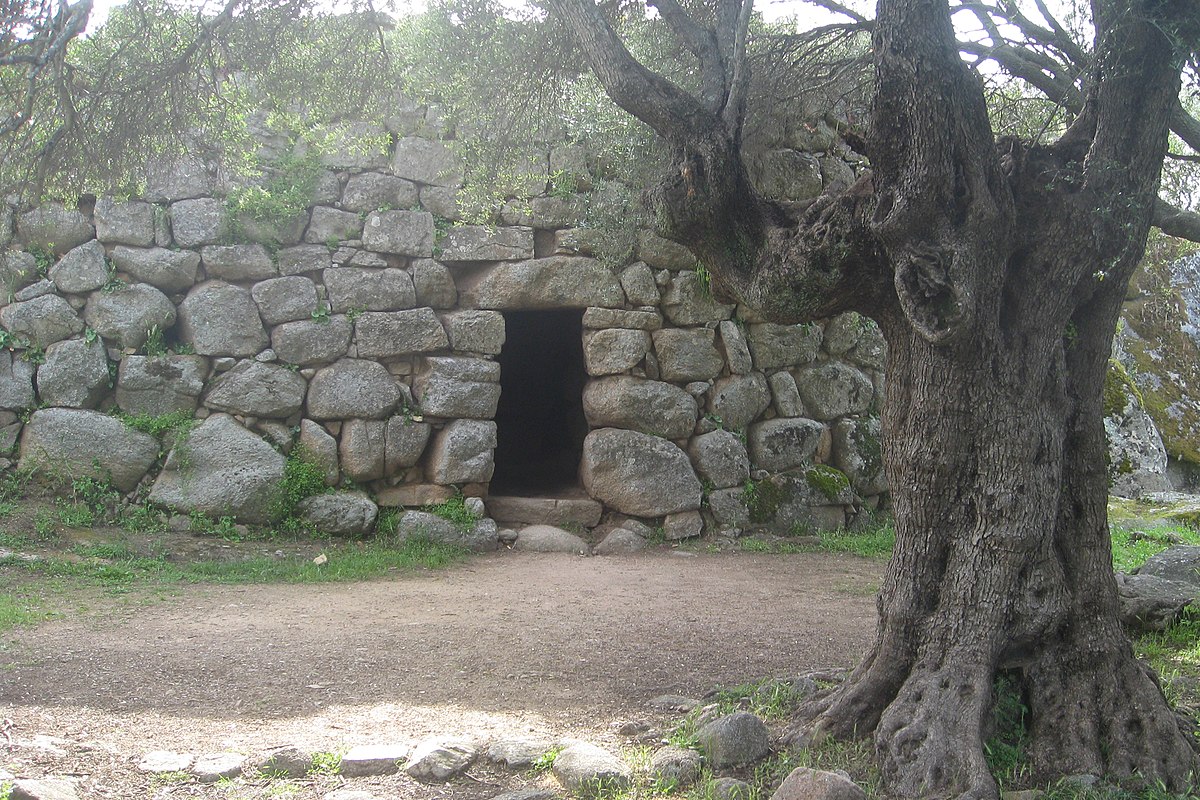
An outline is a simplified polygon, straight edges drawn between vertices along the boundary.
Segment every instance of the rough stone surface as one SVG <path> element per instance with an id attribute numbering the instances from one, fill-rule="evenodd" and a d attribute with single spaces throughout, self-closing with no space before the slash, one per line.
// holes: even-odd
<path id="1" fill-rule="evenodd" d="M 23 409 L 33 406 L 35 402 L 34 378 L 36 367 L 12 351 L 0 350 L 0 409 Z"/>
<path id="2" fill-rule="evenodd" d="M 874 388 L 869 378 L 856 368 L 841 362 L 831 361 L 823 364 L 799 369 L 796 374 L 797 388 L 808 414 L 814 419 L 829 420 L 845 415 L 862 413 L 869 409 L 874 398 Z"/>
<path id="3" fill-rule="evenodd" d="M 675 273 L 663 294 L 662 301 L 663 310 L 670 321 L 679 326 L 702 325 L 715 320 L 729 320 L 736 306 L 718 303 L 702 285 L 697 275 L 691 271 Z"/>
<path id="4" fill-rule="evenodd" d="M 363 235 L 364 221 L 358 214 L 318 205 L 312 209 L 310 221 L 303 240 L 312 244 L 338 242 L 346 240 L 358 239 Z"/>
<path id="5" fill-rule="evenodd" d="M 725 360 L 729 365 L 729 371 L 736 375 L 744 375 L 754 369 L 754 361 L 750 354 L 750 347 L 746 342 L 746 336 L 736 322 L 728 320 L 722 320 L 718 328 L 721 333 L 721 347 L 725 352 Z"/>
<path id="6" fill-rule="evenodd" d="M 486 759 L 514 771 L 527 769 L 552 748 L 553 742 L 547 739 L 508 738 L 495 740 L 489 743 L 486 752 Z"/>
<path id="7" fill-rule="evenodd" d="M 294 778 L 301 778 L 306 776 L 312 765 L 312 753 L 294 746 L 283 746 L 270 751 L 258 760 L 257 768 L 259 772 Z"/>
<path id="8" fill-rule="evenodd" d="M 775 411 L 780 417 L 799 417 L 806 416 L 804 405 L 800 397 L 796 382 L 793 376 L 788 371 L 780 371 L 769 376 L 768 381 L 773 395 Z"/>
<path id="9" fill-rule="evenodd" d="M 585 797 L 607 792 L 619 792 L 628 788 L 632 781 L 632 770 L 621 758 L 591 743 L 575 742 L 563 749 L 555 758 L 552 770 L 554 775 L 567 790 Z"/>
<path id="10" fill-rule="evenodd" d="M 359 358 L 384 358 L 413 353 L 429 352 L 447 347 L 449 343 L 445 330 L 432 309 L 420 308 L 407 311 L 363 313 L 354 323 Z"/>
<path id="11" fill-rule="evenodd" d="M 270 255 L 261 244 L 241 244 L 237 245 L 218 245 L 202 247 L 201 258 L 205 271 L 209 278 L 218 278 L 230 281 L 257 281 L 272 278 L 278 275 L 277 269 Z"/>
<path id="12" fill-rule="evenodd" d="M 759 194 L 772 200 L 793 202 L 806 200 L 819 196 L 824 185 L 819 161 L 814 155 L 789 149 L 779 149 L 765 152 L 754 159 L 751 166 L 751 177 Z"/>
<path id="13" fill-rule="evenodd" d="M 528 526 L 519 532 L 513 548 L 531 552 L 551 552 L 572 553 L 580 555 L 587 555 L 590 551 L 588 544 L 578 536 L 555 526 L 541 524 Z"/>
<path id="14" fill-rule="evenodd" d="M 87 476 L 110 480 L 120 491 L 127 492 L 133 489 L 158 458 L 159 442 L 150 435 L 129 428 L 119 419 L 96 411 L 58 408 L 36 410 L 22 431 L 20 447 L 20 468 L 36 469 L 68 479 Z"/>
<path id="15" fill-rule="evenodd" d="M 696 262 L 696 257 L 688 248 L 676 242 L 661 237 L 649 231 L 638 231 L 636 251 L 638 259 L 654 269 L 666 269 L 675 271 L 692 269 Z"/>
<path id="16" fill-rule="evenodd" d="M 279 273 L 284 276 L 317 273 L 330 267 L 332 262 L 328 248 L 323 245 L 306 244 L 280 249 L 277 258 Z"/>
<path id="17" fill-rule="evenodd" d="M 422 412 L 432 416 L 449 418 L 488 419 L 495 417 L 500 396 L 499 363 L 478 359 L 447 357 L 433 357 L 425 359 L 426 368 L 417 375 L 413 384 L 414 395 Z"/>
<path id="18" fill-rule="evenodd" d="M 625 328 L 634 330 L 651 331 L 659 330 L 662 326 L 662 316 L 656 311 L 635 311 L 620 309 L 590 307 L 585 310 L 583 317 L 583 328 L 592 330 L 616 328 Z"/>
<path id="19" fill-rule="evenodd" d="M 723 428 L 734 431 L 742 430 L 765 411 L 771 404 L 771 393 L 765 377 L 761 373 L 753 372 L 746 375 L 729 377 L 717 381 L 708 399 L 710 412 L 718 418 Z"/>
<path id="20" fill-rule="evenodd" d="M 98 198 L 93 211 L 96 235 L 98 240 L 111 244 L 124 244 L 136 246 L 149 246 L 155 242 L 154 207 L 149 203 L 141 201 L 117 201 L 108 196 Z"/>
<path id="21" fill-rule="evenodd" d="M 357 213 L 365 213 L 386 207 L 395 208 L 409 208 L 419 203 L 419 194 L 416 186 L 410 181 L 397 177 L 374 172 L 366 172 L 350 176 L 342 195 L 341 204 L 345 210 Z"/>
<path id="22" fill-rule="evenodd" d="M 441 315 L 441 320 L 448 336 L 450 348 L 457 351 L 495 355 L 500 353 L 506 339 L 505 321 L 500 313 L 492 311 L 464 310 Z"/>
<path id="23" fill-rule="evenodd" d="M 227 752 L 204 754 L 197 757 L 191 768 L 192 772 L 200 783 L 215 783 L 222 779 L 234 778 L 241 774 L 245 758 L 241 753 Z"/>
<path id="24" fill-rule="evenodd" d="M 471 530 L 465 530 L 450 521 L 431 513 L 418 511 L 407 511 L 398 519 L 396 537 L 402 541 L 412 536 L 424 537 L 437 542 L 462 546 L 478 551 L 494 550 L 497 545 L 498 529 L 492 520 L 479 520 Z M 426 504 L 443 502 L 453 496 L 453 491 L 445 491 L 440 495 L 425 491 L 419 496 L 405 497 L 404 500 L 419 500 Z M 411 490 L 419 487 L 395 487 Z M 438 489 L 444 487 L 424 487 Z"/>
<path id="25" fill-rule="evenodd" d="M 700 536 L 704 529 L 704 523 L 702 515 L 697 511 L 687 511 L 666 516 L 663 525 L 663 531 L 666 539 L 674 541 Z"/>
<path id="26" fill-rule="evenodd" d="M 184 440 L 176 443 L 150 493 L 150 500 L 185 513 L 197 511 L 216 517 L 231 515 L 246 523 L 259 524 L 267 523 L 283 477 L 284 457 L 261 438 L 243 427 L 227 414 L 215 414 L 196 427 Z"/>
<path id="27" fill-rule="evenodd" d="M 164 332 L 176 323 L 176 308 L 161 291 L 147 284 L 135 283 L 110 291 L 96 291 L 89 296 L 84 313 L 86 324 L 118 348 L 129 349 L 140 348 L 145 342 L 149 331 L 155 327 Z"/>
<path id="28" fill-rule="evenodd" d="M 532 229 L 525 227 L 509 227 L 497 228 L 473 225 L 459 225 L 450 229 L 441 243 L 442 251 L 438 259 L 445 262 L 466 261 L 514 261 L 534 258 L 534 241 Z"/>
<path id="29" fill-rule="evenodd" d="M 504 310 L 508 309 L 585 308 L 589 306 L 620 307 L 625 300 L 619 282 L 609 269 L 599 262 L 588 258 L 554 256 L 546 258 L 501 264 L 489 270 L 472 286 L 463 289 L 461 299 L 464 304 L 484 309 Z"/>
<path id="30" fill-rule="evenodd" d="M 748 343 L 757 370 L 770 370 L 791 367 L 812 362 L 820 350 L 822 339 L 822 329 L 812 324 L 782 325 L 771 323 L 760 323 L 749 326 Z"/>
<path id="31" fill-rule="evenodd" d="M 389 415 L 399 402 L 401 393 L 394 377 L 378 362 L 355 359 L 343 359 L 319 371 L 310 383 L 307 401 L 309 417 L 318 420 L 337 420 L 350 418 L 381 419 Z"/>
<path id="32" fill-rule="evenodd" d="M 187 355 L 143 356 L 124 356 L 119 365 L 116 390 L 116 402 L 126 413 L 156 416 L 183 410 L 194 411 L 208 374 L 208 362 L 204 357 Z"/>
<path id="33" fill-rule="evenodd" d="M 848 778 L 837 773 L 800 767 L 790 773 L 771 796 L 771 800 L 867 800 L 865 791 Z"/>
<path id="34" fill-rule="evenodd" d="M 645 331 L 615 328 L 601 330 L 585 331 L 583 339 L 583 344 L 586 372 L 592 376 L 604 376 L 626 372 L 639 364 L 645 357 L 651 345 L 650 334 Z"/>
<path id="35" fill-rule="evenodd" d="M 752 425 L 747 432 L 748 448 L 752 464 L 757 468 L 775 472 L 788 470 L 810 463 L 826 427 L 821 423 L 810 419 L 797 418 L 793 419 L 774 419 Z"/>
<path id="36" fill-rule="evenodd" d="M 699 476 L 716 488 L 725 488 L 743 485 L 750 477 L 749 466 L 750 464 L 746 446 L 736 434 L 725 430 L 716 430 L 691 439 L 688 448 L 688 452 Z"/>
<path id="37" fill-rule="evenodd" d="M 748 712 L 740 711 L 716 719 L 702 726 L 696 733 L 702 751 L 714 771 L 752 763 L 766 756 L 770 749 L 768 729 L 761 719 Z"/>
<path id="38" fill-rule="evenodd" d="M 249 291 L 241 287 L 218 281 L 208 281 L 193 288 L 178 308 L 181 339 L 193 346 L 197 354 L 209 356 L 253 356 L 268 345 L 269 340 Z"/>
<path id="39" fill-rule="evenodd" d="M 399 771 L 399 764 L 408 754 L 407 748 L 401 745 L 385 744 L 370 744 L 354 746 L 343 755 L 340 764 L 340 773 L 346 777 L 359 777 L 392 774 Z"/>
<path id="40" fill-rule="evenodd" d="M 195 283 L 201 257 L 196 252 L 185 250 L 171 250 L 163 248 L 141 248 L 118 246 L 112 250 L 112 259 L 117 270 L 127 273 L 138 281 L 149 284 L 167 293 L 185 291 Z"/>
<path id="41" fill-rule="evenodd" d="M 701 497 L 701 486 L 685 453 L 672 443 L 659 438 L 629 430 L 608 428 L 591 431 L 585 439 L 580 471 L 582 480 L 589 494 L 622 513 L 643 517 L 657 517 L 672 513 L 699 509 Z"/>
<path id="42" fill-rule="evenodd" d="M 697 406 L 694 398 L 682 389 L 667 383 L 625 376 L 616 376 L 590 381 L 583 392 L 583 410 L 591 427 L 607 427 L 624 428 L 671 439 L 686 438 L 693 430 L 697 416 Z"/>
<path id="43" fill-rule="evenodd" d="M 24 338 L 31 344 L 44 348 L 83 331 L 84 323 L 65 299 L 58 295 L 42 295 L 24 302 L 14 302 L 0 309 L 0 324 L 11 333 Z"/>
<path id="44" fill-rule="evenodd" d="M 109 374 L 108 361 L 103 343 L 98 340 L 88 343 L 83 338 L 57 342 L 47 349 L 44 362 L 37 370 L 37 390 L 41 401 L 48 405 L 75 408 L 94 408 L 108 391 Z"/>
<path id="45" fill-rule="evenodd" d="M 271 347 L 281 361 L 303 366 L 333 362 L 343 357 L 348 353 L 354 326 L 344 315 L 334 315 L 324 320 L 305 320 L 283 323 L 271 330 Z"/>
<path id="46" fill-rule="evenodd" d="M 411 276 L 407 272 L 397 269 L 374 270 L 349 267 L 325 270 L 324 281 L 333 312 L 344 313 L 352 310 L 361 311 L 394 311 L 413 308 L 416 303 L 416 296 Z"/>
<path id="47" fill-rule="evenodd" d="M 660 295 L 653 274 L 648 265 L 643 262 L 636 262 L 623 270 L 620 275 L 620 282 L 629 303 L 633 305 L 646 306 L 656 306 L 660 301 Z"/>
<path id="48" fill-rule="evenodd" d="M 316 286 L 312 280 L 302 276 L 287 276 L 260 281 L 251 288 L 251 295 L 258 309 L 261 319 L 268 325 L 275 325 L 286 322 L 309 319 L 318 307 L 318 296 Z"/>
<path id="49" fill-rule="evenodd" d="M 666 381 L 683 382 L 708 380 L 718 376 L 724 366 L 724 360 L 714 345 L 714 331 L 706 328 L 688 329 L 665 329 L 653 332 L 653 342 L 659 365 L 661 378 Z"/>
<path id="50" fill-rule="evenodd" d="M 462 164 L 457 155 L 443 142 L 418 137 L 402 137 L 396 143 L 391 168 L 395 175 L 415 182 L 442 187 L 461 187 L 463 180 Z"/>
<path id="51" fill-rule="evenodd" d="M 695 783 L 701 774 L 702 760 L 700 754 L 693 750 L 674 746 L 668 746 L 657 750 L 650 758 L 650 772 L 658 785 L 675 787 L 680 789 L 685 788 Z"/>
<path id="52" fill-rule="evenodd" d="M 416 294 L 417 304 L 438 309 L 452 308 L 457 302 L 458 296 L 457 289 L 449 270 L 443 265 L 431 259 L 417 259 L 412 262 L 412 278 Z"/>
<path id="53" fill-rule="evenodd" d="M 887 485 L 883 472 L 880 419 L 872 416 L 855 419 L 840 419 L 833 428 L 832 447 L 832 464 L 848 476 L 855 491 L 864 496 L 874 495 L 886 491 Z"/>
<path id="54" fill-rule="evenodd" d="M 593 548 L 593 553 L 600 556 L 617 555 L 637 552 L 646 548 L 648 542 L 641 536 L 623 526 L 612 530 L 606 535 L 602 541 Z"/>
<path id="55" fill-rule="evenodd" d="M 1200 546 L 1188 545 L 1176 545 L 1151 556 L 1136 572 L 1140 575 L 1152 575 L 1200 588 Z"/>
<path id="56" fill-rule="evenodd" d="M 362 239 L 364 247 L 373 251 L 422 258 L 433 256 L 435 233 L 432 215 L 428 212 L 408 211 L 377 211 L 369 214 L 364 225 Z"/>
<path id="57" fill-rule="evenodd" d="M 1121 621 L 1132 632 L 1160 631 L 1165 630 L 1179 618 L 1184 608 L 1195 600 L 1200 599 L 1200 587 L 1150 574 L 1130 574 L 1116 573 Z"/>
<path id="58" fill-rule="evenodd" d="M 412 752 L 405 767 L 405 772 L 411 777 L 424 783 L 442 783 L 464 772 L 476 758 L 477 748 L 469 742 L 461 740 L 445 740 L 431 739 L 419 743 Z"/>
<path id="59" fill-rule="evenodd" d="M 449 423 L 434 438 L 429 450 L 429 472 L 434 482 L 445 485 L 490 481 L 493 473 L 494 463 L 493 451 L 496 445 L 497 427 L 495 422 L 479 420 L 460 419 Z"/>
<path id="60" fill-rule="evenodd" d="M 18 215 L 16 224 L 17 240 L 27 247 L 35 247 L 51 251 L 57 255 L 61 255 L 94 237 L 94 229 L 82 213 L 73 209 L 68 209 L 58 203 L 48 203 L 39 207 Z"/>
<path id="61" fill-rule="evenodd" d="M 385 431 L 385 474 L 392 475 L 403 469 L 413 466 L 419 461 L 424 452 L 431 433 L 431 426 L 427 423 L 414 421 L 400 415 L 389 418 Z"/>
<path id="62" fill-rule="evenodd" d="M 1137 498 L 1148 492 L 1166 491 L 1172 489 L 1167 475 L 1168 461 L 1167 452 L 1158 430 L 1136 394 L 1124 382 L 1117 379 L 1122 396 L 1121 408 L 1108 409 L 1110 388 L 1106 380 L 1105 395 L 1106 410 L 1112 410 L 1104 420 L 1105 433 L 1108 442 L 1110 494 L 1122 497 Z"/>
<path id="63" fill-rule="evenodd" d="M 753 787 L 747 782 L 731 777 L 716 778 L 710 783 L 712 800 L 750 800 L 754 795 Z"/>
<path id="64" fill-rule="evenodd" d="M 35 282 L 39 279 L 36 259 L 32 254 L 18 251 L 7 251 L 0 254 L 0 282 L 2 288 L 11 292 L 15 292 Z"/>
<path id="65" fill-rule="evenodd" d="M 92 240 L 70 250 L 49 269 L 48 275 L 60 292 L 67 293 L 85 293 L 103 287 L 108 280 L 108 274 L 104 248 L 99 241 Z"/>
<path id="66" fill-rule="evenodd" d="M 306 460 L 324 469 L 326 485 L 331 486 L 338 484 L 340 476 L 338 457 L 338 444 L 336 439 L 326 431 L 324 427 L 310 419 L 301 419 L 298 444 L 303 450 Z"/>
<path id="67" fill-rule="evenodd" d="M 15 781 L 11 786 L 10 800 L 78 800 L 78 795 L 74 784 L 68 780 L 57 778 L 47 778 L 43 779 L 23 779 Z"/>
<path id="68" fill-rule="evenodd" d="M 300 411 L 303 406 L 307 383 L 303 377 L 281 366 L 249 360 L 245 360 L 213 381 L 204 399 L 204 405 L 209 408 L 234 414 L 276 419 L 285 419 Z"/>
<path id="69" fill-rule="evenodd" d="M 341 467 L 346 476 L 355 481 L 369 481 L 383 477 L 385 473 L 386 435 L 386 421 L 380 420 L 349 419 L 342 423 L 339 451 Z"/>
<path id="70" fill-rule="evenodd" d="M 176 158 L 162 157 L 151 158 L 148 165 L 145 198 L 151 202 L 171 201 L 197 197 L 212 192 L 216 187 L 215 169 L 198 156 L 192 155 L 184 155 Z"/>
<path id="71" fill-rule="evenodd" d="M 220 243 L 227 233 L 227 224 L 224 204 L 221 200 L 213 198 L 197 198 L 179 201 L 172 204 L 169 211 L 173 236 L 176 244 L 184 248 L 190 248 Z"/>

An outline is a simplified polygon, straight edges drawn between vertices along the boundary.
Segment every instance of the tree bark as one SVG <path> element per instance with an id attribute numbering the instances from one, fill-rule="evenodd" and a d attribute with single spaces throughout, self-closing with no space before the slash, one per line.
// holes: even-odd
<path id="1" fill-rule="evenodd" d="M 1197 11 L 1184 0 L 1094 0 L 1097 55 L 1080 115 L 1061 140 L 1045 148 L 993 137 L 978 82 L 960 60 L 945 0 L 879 0 L 873 43 L 876 91 L 868 143 L 873 172 L 839 196 L 823 196 L 795 217 L 755 196 L 740 158 L 738 136 L 698 102 L 655 82 L 638 91 L 627 51 L 615 52 L 580 34 L 593 67 L 616 101 L 655 127 L 673 146 L 673 169 L 647 196 L 661 232 L 691 248 L 722 288 L 776 321 L 797 322 L 855 309 L 877 320 L 889 344 L 883 423 L 884 460 L 896 518 L 896 545 L 879 597 L 876 643 L 844 684 L 802 709 L 795 736 L 874 737 L 886 793 L 901 797 L 998 797 L 983 754 L 998 674 L 1015 675 L 1027 704 L 1030 751 L 1040 780 L 1087 772 L 1121 782 L 1154 781 L 1183 792 L 1200 769 L 1192 739 L 1168 705 L 1154 676 L 1136 661 L 1119 623 L 1106 514 L 1107 487 L 1101 394 L 1123 291 L 1145 248 L 1171 116 L 1176 110 L 1182 50 L 1174 15 L 1191 22 Z M 574 16 L 589 0 L 550 0 Z M 646 108 L 654 91 L 670 96 L 669 108 Z"/>

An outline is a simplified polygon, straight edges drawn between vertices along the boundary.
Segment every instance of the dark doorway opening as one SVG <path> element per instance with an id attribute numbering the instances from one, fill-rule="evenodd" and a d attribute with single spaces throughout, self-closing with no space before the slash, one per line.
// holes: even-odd
<path id="1" fill-rule="evenodd" d="M 530 496 L 564 493 L 578 487 L 578 471 L 587 425 L 582 406 L 582 394 L 587 380 L 582 347 L 582 309 L 557 310 L 505 311 L 506 340 L 498 360 L 501 366 L 501 395 L 497 412 L 498 442 L 495 452 L 495 471 L 489 490 L 494 494 Z"/>

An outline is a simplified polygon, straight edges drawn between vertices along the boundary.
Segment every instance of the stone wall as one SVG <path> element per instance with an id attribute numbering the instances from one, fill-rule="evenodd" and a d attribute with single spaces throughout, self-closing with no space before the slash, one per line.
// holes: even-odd
<path id="1" fill-rule="evenodd" d="M 885 347 L 874 325 L 851 314 L 816 325 L 777 326 L 710 297 L 688 250 L 642 230 L 630 258 L 615 265 L 594 257 L 595 232 L 575 226 L 595 180 L 585 152 L 568 145 L 551 146 L 509 195 L 493 226 L 462 224 L 453 200 L 464 174 L 442 128 L 412 109 L 368 133 L 387 150 L 347 147 L 327 150 L 308 211 L 271 224 L 231 213 L 220 168 L 190 160 L 153 170 L 142 199 L 102 197 L 73 208 L 50 204 L 1 218 L 4 350 L 0 352 L 0 456 L 56 478 L 98 473 L 123 491 L 173 509 L 269 523 L 289 452 L 302 445 L 304 458 L 322 466 L 329 486 L 352 490 L 309 500 L 302 509 L 316 527 L 369 530 L 375 505 L 419 507 L 462 494 L 490 499 L 508 312 L 575 308 L 581 319 L 583 436 L 578 455 L 578 484 L 609 522 L 637 518 L 675 537 L 751 528 L 838 527 L 879 503 L 882 492 L 876 409 Z M 772 193 L 797 201 L 854 174 L 844 161 L 784 148 L 760 156 Z M 134 430 L 123 420 L 175 414 L 199 421 L 177 441 Z M 550 176 L 567 173 L 576 192 L 551 191 Z"/>

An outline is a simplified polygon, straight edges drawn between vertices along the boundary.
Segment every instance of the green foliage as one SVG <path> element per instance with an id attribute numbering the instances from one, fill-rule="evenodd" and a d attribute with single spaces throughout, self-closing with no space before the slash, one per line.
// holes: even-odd
<path id="1" fill-rule="evenodd" d="M 113 414 L 120 419 L 129 427 L 163 440 L 165 435 L 172 441 L 185 437 L 199 423 L 189 411 L 181 410 L 159 415 L 137 414 L 129 414 L 118 409 Z"/>
<path id="2" fill-rule="evenodd" d="M 159 325 L 155 324 L 146 331 L 146 338 L 143 347 L 144 355 L 151 356 L 162 356 L 168 354 L 168 348 L 164 341 L 164 335 Z"/>
<path id="3" fill-rule="evenodd" d="M 465 498 L 460 494 L 442 503 L 423 507 L 424 511 L 434 514 L 453 523 L 464 532 L 470 532 L 478 521 L 465 506 Z"/>
<path id="4" fill-rule="evenodd" d="M 35 262 L 35 269 L 38 275 L 42 278 L 47 278 L 50 269 L 54 264 L 56 260 L 53 251 L 53 244 L 45 247 L 35 244 L 28 247 L 28 251 L 34 256 Z"/>
<path id="5" fill-rule="evenodd" d="M 766 523 L 772 520 L 780 505 L 791 499 L 791 492 L 783 486 L 769 479 L 759 481 L 749 480 L 743 486 L 742 498 L 749 512 L 749 518 L 751 522 L 761 524 Z"/>
<path id="6" fill-rule="evenodd" d="M 834 501 L 846 490 L 850 487 L 850 481 L 844 473 L 834 467 L 822 464 L 810 467 L 805 472 L 805 478 L 810 486 L 820 492 L 828 501 Z"/>
<path id="7" fill-rule="evenodd" d="M 549 772 L 552 768 L 555 761 L 564 748 L 556 745 L 552 747 L 537 757 L 532 763 L 527 773 L 529 777 L 534 777 Z"/>
<path id="8" fill-rule="evenodd" d="M 227 541 L 240 541 L 242 537 L 236 520 L 233 516 L 225 515 L 214 518 L 200 511 L 193 511 L 190 515 L 190 530 L 203 535 L 212 536 Z"/>
<path id="9" fill-rule="evenodd" d="M 320 751 L 312 753 L 311 764 L 307 774 L 311 777 L 323 776 L 328 777 L 334 777 L 340 774 L 341 764 L 343 756 L 342 752 Z"/>
<path id="10" fill-rule="evenodd" d="M 855 530 L 842 530 L 821 532 L 816 550 L 824 552 L 852 554 L 867 558 L 887 560 L 891 554 L 895 544 L 895 528 L 890 518 L 879 518 L 871 524 Z"/>
<path id="11" fill-rule="evenodd" d="M 284 476 L 279 488 L 279 494 L 271 508 L 271 518 L 288 529 L 296 530 L 299 524 L 294 515 L 297 505 L 305 498 L 330 491 L 325 482 L 325 470 L 316 459 L 303 445 L 296 444 L 289 453 L 284 465 Z"/>
<path id="12" fill-rule="evenodd" d="M 227 196 L 226 207 L 232 219 L 234 238 L 242 238 L 248 235 L 247 224 L 254 226 L 256 237 L 268 244 L 277 245 L 284 230 L 301 216 L 312 202 L 322 168 L 319 153 L 313 148 L 299 154 L 294 146 L 292 151 L 271 162 L 261 165 L 261 182 L 234 190 Z"/>

